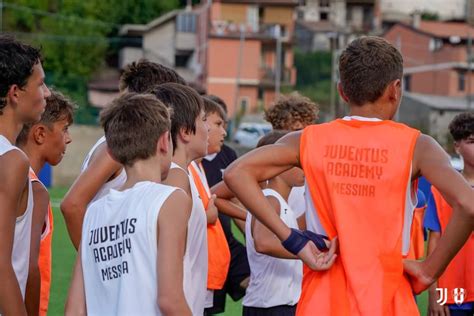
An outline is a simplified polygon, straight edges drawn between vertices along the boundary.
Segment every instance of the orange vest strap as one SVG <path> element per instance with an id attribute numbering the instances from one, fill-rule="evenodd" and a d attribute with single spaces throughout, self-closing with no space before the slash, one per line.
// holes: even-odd
<path id="1" fill-rule="evenodd" d="M 207 224 L 208 258 L 208 281 L 207 288 L 215 290 L 223 288 L 226 279 L 231 257 L 229 247 L 222 227 L 218 218 L 216 224 Z M 188 168 L 192 175 L 205 209 L 207 209 L 210 199 L 208 192 L 198 173 L 201 171 L 196 170 L 192 163 Z"/>

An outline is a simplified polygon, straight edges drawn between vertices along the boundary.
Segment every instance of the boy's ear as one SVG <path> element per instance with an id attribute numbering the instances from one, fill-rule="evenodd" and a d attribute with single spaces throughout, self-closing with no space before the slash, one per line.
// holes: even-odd
<path id="1" fill-rule="evenodd" d="M 8 100 L 10 100 L 10 103 L 17 104 L 18 102 L 18 100 L 20 88 L 18 85 L 14 84 L 12 85 L 11 85 L 7 93 L 6 98 Z"/>
<path id="2" fill-rule="evenodd" d="M 187 131 L 184 127 L 180 129 L 179 134 L 179 138 L 185 143 L 189 143 L 190 141 L 192 132 L 191 131 Z"/>
<path id="3" fill-rule="evenodd" d="M 337 87 L 339 94 L 343 100 L 347 103 L 349 103 L 349 99 L 348 98 L 345 94 L 343 90 L 341 82 L 339 81 L 337 85 Z"/>
<path id="4" fill-rule="evenodd" d="M 30 133 L 32 133 L 34 141 L 39 145 L 43 145 L 44 144 L 46 139 L 46 135 L 47 131 L 46 132 L 47 127 L 45 125 L 41 124 L 36 124 L 32 126 Z"/>
<path id="5" fill-rule="evenodd" d="M 401 97 L 401 81 L 400 79 L 396 79 L 390 83 L 387 89 L 389 99 L 395 101 L 399 101 Z"/>
<path id="6" fill-rule="evenodd" d="M 170 137 L 170 133 L 171 132 L 167 131 L 166 132 L 162 134 L 158 140 L 158 147 L 157 145 L 158 150 L 162 153 L 167 153 L 171 150 L 172 152 L 172 142 Z"/>

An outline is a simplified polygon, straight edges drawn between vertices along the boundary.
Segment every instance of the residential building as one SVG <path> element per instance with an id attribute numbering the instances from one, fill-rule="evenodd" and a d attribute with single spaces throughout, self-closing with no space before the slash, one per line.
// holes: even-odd
<path id="1" fill-rule="evenodd" d="M 297 45 L 300 50 L 304 52 L 315 51 L 326 51 L 343 47 L 359 34 L 377 34 L 381 32 L 381 22 L 379 4 L 379 0 L 306 0 L 298 9 L 298 18 L 296 24 L 296 33 Z"/>
<path id="2" fill-rule="evenodd" d="M 235 113 L 254 112 L 260 107 L 269 106 L 275 99 L 279 82 L 280 87 L 294 85 L 296 80 L 296 71 L 293 65 L 293 45 L 295 10 L 298 2 L 294 0 L 215 0 L 210 7 L 210 29 L 208 33 L 205 83 L 208 93 L 222 97 L 229 107 L 229 112 L 232 117 Z"/>

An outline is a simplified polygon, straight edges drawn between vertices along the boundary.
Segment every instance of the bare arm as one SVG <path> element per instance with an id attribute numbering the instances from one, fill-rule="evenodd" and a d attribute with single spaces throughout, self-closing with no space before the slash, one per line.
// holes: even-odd
<path id="1" fill-rule="evenodd" d="M 187 226 L 192 206 L 191 200 L 183 191 L 174 191 L 163 205 L 159 215 L 158 222 L 157 236 L 158 244 L 158 258 L 157 267 L 159 295 L 157 299 L 160 310 L 165 315 L 191 315 L 191 311 L 185 299 L 183 288 L 183 259 L 185 252 L 186 246 Z"/>
<path id="2" fill-rule="evenodd" d="M 28 315 L 39 315 L 39 310 L 40 300 L 41 280 L 39 266 L 38 262 L 42 230 L 44 225 L 46 216 L 48 212 L 49 202 L 49 194 L 43 185 L 36 181 L 32 183 L 32 187 L 34 202 L 31 235 L 29 272 L 28 277 L 25 298 L 25 304 L 27 309 Z"/>
<path id="3" fill-rule="evenodd" d="M 266 227 L 260 222 L 253 217 L 252 216 L 251 229 L 253 238 L 256 251 L 273 257 L 287 259 L 298 259 L 298 257 L 292 254 L 285 249 L 281 244 L 280 240 Z M 275 213 L 279 216 L 280 208 L 280 204 L 276 198 L 269 196 L 267 199 L 273 207 Z"/>
<path id="4" fill-rule="evenodd" d="M 82 257 L 80 247 L 78 253 L 76 260 L 75 266 L 73 271 L 73 275 L 65 307 L 65 315 L 70 316 L 87 315 L 85 293 L 82 265 L 81 258 Z"/>
<path id="5" fill-rule="evenodd" d="M 295 166 L 299 167 L 299 148 L 301 132 L 292 132 L 281 139 L 274 145 L 264 146 L 248 153 L 231 164 L 226 170 L 224 174 L 224 181 L 229 188 L 243 204 L 254 216 L 274 233 L 275 233 L 280 240 L 286 240 L 290 235 L 291 231 L 274 211 L 272 207 L 262 194 L 259 182 L 270 179 L 287 170 Z M 329 252 L 322 255 L 311 241 L 297 254 L 310 268 L 318 270 L 324 270 L 330 268 L 334 262 L 336 256 L 334 255 L 335 249 L 332 245 Z"/>
<path id="6" fill-rule="evenodd" d="M 428 181 L 439 190 L 443 197 L 453 209 L 451 218 L 437 246 L 424 262 L 416 263 L 408 260 L 405 264 L 405 271 L 410 275 L 415 293 L 419 293 L 433 283 L 443 272 L 449 263 L 465 243 L 467 239 L 473 231 L 474 223 L 474 191 L 460 174 L 451 167 L 448 156 L 440 146 L 430 137 L 422 134 L 418 139 L 416 144 L 414 157 L 413 170 L 414 177 L 425 176 Z"/>
<path id="7" fill-rule="evenodd" d="M 16 218 L 22 193 L 27 186 L 29 165 L 27 157 L 22 153 L 16 150 L 13 150 L 0 157 L 0 193 L 0 281 L 0 313 L 7 315 L 26 315 L 26 310 L 23 301 L 19 285 L 12 264 L 12 253 Z"/>
<path id="8" fill-rule="evenodd" d="M 82 173 L 78 177 L 66 195 L 60 207 L 65 219 L 69 235 L 74 246 L 77 250 L 80 242 L 82 230 L 82 225 L 87 206 L 105 183 L 119 174 L 123 167 L 108 154 L 106 145 L 105 143 L 98 147 L 87 169 Z"/>
<path id="9" fill-rule="evenodd" d="M 241 207 L 230 201 L 225 199 L 220 198 L 216 198 L 215 203 L 220 213 L 224 214 L 235 219 L 239 219 L 245 221 L 246 219 L 247 211 Z"/>
<path id="10" fill-rule="evenodd" d="M 245 221 L 246 219 L 247 212 L 239 203 L 234 194 L 227 186 L 223 180 L 215 185 L 211 189 L 211 194 L 215 194 L 217 198 L 216 199 L 216 205 L 219 211 L 224 214 L 231 217 L 235 220 L 240 220 Z"/>

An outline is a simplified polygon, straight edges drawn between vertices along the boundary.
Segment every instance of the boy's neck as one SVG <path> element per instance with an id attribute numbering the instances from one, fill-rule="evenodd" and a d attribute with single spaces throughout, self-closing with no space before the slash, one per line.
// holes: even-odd
<path id="1" fill-rule="evenodd" d="M 24 122 L 18 122 L 11 111 L 9 111 L 8 106 L 3 109 L 3 113 L 0 117 L 0 134 L 7 138 L 12 145 L 15 145 L 17 136 L 18 136 L 23 126 Z"/>
<path id="2" fill-rule="evenodd" d="M 195 160 L 201 159 L 198 161 L 201 161 L 203 157 L 195 157 L 189 150 L 184 143 L 180 143 L 177 148 L 176 148 L 172 158 L 172 162 L 176 163 L 177 165 L 186 170 L 191 162 Z"/>
<path id="3" fill-rule="evenodd" d="M 369 118 L 377 118 L 383 120 L 391 120 L 392 118 L 391 113 L 389 113 L 390 106 L 388 105 L 376 103 L 367 103 L 360 106 L 351 104 L 349 105 L 350 109 L 350 116 L 357 116 Z"/>
<path id="4" fill-rule="evenodd" d="M 26 154 L 30 162 L 30 165 L 34 172 L 38 175 L 41 170 L 44 166 L 46 162 L 46 161 L 38 150 L 27 144 L 23 146 L 19 146 L 22 151 Z"/>
<path id="5" fill-rule="evenodd" d="M 128 178 L 120 190 L 124 190 L 133 187 L 136 183 L 141 182 L 148 181 L 156 183 L 161 183 L 161 167 L 160 158 L 155 157 L 144 160 L 140 160 L 134 163 L 133 166 L 125 166 L 125 170 Z"/>
<path id="6" fill-rule="evenodd" d="M 286 184 L 279 176 L 276 177 L 269 180 L 267 188 L 272 189 L 280 194 L 287 203 L 291 189 L 291 187 Z"/>

